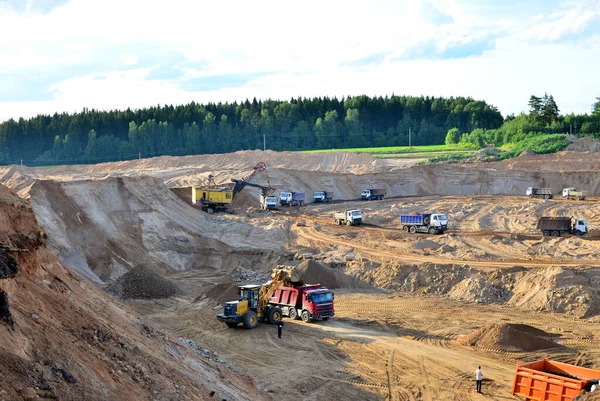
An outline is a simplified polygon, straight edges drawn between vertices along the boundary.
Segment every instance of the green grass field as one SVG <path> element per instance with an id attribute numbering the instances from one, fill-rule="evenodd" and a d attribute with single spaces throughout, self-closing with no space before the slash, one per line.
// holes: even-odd
<path id="1" fill-rule="evenodd" d="M 403 157 L 426 158 L 436 157 L 442 155 L 458 154 L 463 155 L 468 155 L 476 151 L 476 149 L 468 148 L 462 146 L 452 145 L 430 145 L 426 146 L 416 146 L 410 147 L 406 146 L 384 147 L 356 148 L 330 149 L 303 151 L 303 153 L 347 152 L 360 153 L 367 153 L 377 157 L 381 157 L 385 158 L 390 157 L 394 157 L 398 158 Z"/>

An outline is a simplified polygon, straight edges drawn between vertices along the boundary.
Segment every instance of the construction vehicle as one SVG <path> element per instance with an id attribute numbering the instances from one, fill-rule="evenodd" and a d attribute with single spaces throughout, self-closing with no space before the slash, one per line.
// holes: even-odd
<path id="1" fill-rule="evenodd" d="M 260 196 L 261 209 L 266 210 L 273 210 L 277 208 L 277 198 L 274 196 L 266 196 L 262 193 Z"/>
<path id="2" fill-rule="evenodd" d="M 600 379 L 600 370 L 591 369 L 554 361 L 544 359 L 522 365 L 517 365 L 512 387 L 512 394 L 523 397 L 528 401 L 572 401 L 579 395 L 585 392 L 589 392 L 595 390 L 598 385 L 598 379 Z"/>
<path id="3" fill-rule="evenodd" d="M 253 168 L 253 172 L 249 175 L 241 180 L 231 180 L 234 182 L 238 181 L 246 183 L 242 185 L 237 184 L 232 187 L 231 184 L 227 185 L 217 185 L 212 174 L 208 176 L 208 185 L 204 186 L 193 185 L 192 190 L 192 204 L 206 212 L 231 212 L 230 205 L 236 195 L 247 185 L 249 185 L 248 181 L 252 179 L 256 174 L 264 171 L 267 167 L 264 162 L 258 162 Z M 268 188 L 254 184 L 260 188 Z"/>
<path id="4" fill-rule="evenodd" d="M 448 229 L 448 218 L 446 214 L 427 213 L 425 214 L 400 214 L 400 222 L 403 226 L 403 231 L 413 233 L 419 232 L 433 234 L 439 234 Z"/>
<path id="5" fill-rule="evenodd" d="M 281 308 L 283 315 L 294 319 L 301 318 L 306 324 L 314 319 L 318 319 L 327 320 L 334 315 L 334 294 L 328 289 L 318 284 L 309 284 L 295 287 L 289 286 L 282 286 L 277 289 L 268 302 L 272 305 L 277 305 Z"/>
<path id="6" fill-rule="evenodd" d="M 281 309 L 278 305 L 270 304 L 269 300 L 275 291 L 283 285 L 289 283 L 289 276 L 284 270 L 274 271 L 272 275 L 272 280 L 262 285 L 244 285 L 238 287 L 238 300 L 223 303 L 224 310 L 223 313 L 217 315 L 217 319 L 226 323 L 227 326 L 231 328 L 235 327 L 242 323 L 244 328 L 248 329 L 252 329 L 257 326 L 259 321 L 275 324 L 281 320 L 282 314 Z"/>
<path id="7" fill-rule="evenodd" d="M 361 193 L 361 199 L 366 200 L 382 200 L 384 199 L 385 191 L 382 189 L 364 189 Z"/>
<path id="8" fill-rule="evenodd" d="M 553 189 L 549 188 L 542 188 L 528 187 L 525 194 L 531 198 L 537 198 L 552 199 L 553 197 Z"/>
<path id="9" fill-rule="evenodd" d="M 333 192 L 323 191 L 318 191 L 314 193 L 314 202 L 317 203 L 329 203 L 333 201 Z"/>
<path id="10" fill-rule="evenodd" d="M 300 192 L 280 192 L 279 197 L 279 201 L 282 206 L 303 206 L 305 198 L 305 194 Z"/>
<path id="11" fill-rule="evenodd" d="M 544 236 L 552 236 L 557 237 L 565 233 L 573 234 L 578 236 L 586 234 L 589 230 L 587 222 L 585 218 L 576 218 L 573 225 L 573 217 L 540 217 L 537 225 L 537 229 L 541 230 Z"/>
<path id="12" fill-rule="evenodd" d="M 363 215 L 362 211 L 353 209 L 354 210 L 348 210 L 336 212 L 334 214 L 334 219 L 337 225 L 341 225 L 344 224 L 349 226 L 352 225 L 358 225 L 362 224 Z"/>
<path id="13" fill-rule="evenodd" d="M 562 194 L 563 198 L 567 199 L 576 200 L 585 200 L 587 193 L 584 191 L 580 191 L 575 188 L 564 188 L 562 192 Z"/>

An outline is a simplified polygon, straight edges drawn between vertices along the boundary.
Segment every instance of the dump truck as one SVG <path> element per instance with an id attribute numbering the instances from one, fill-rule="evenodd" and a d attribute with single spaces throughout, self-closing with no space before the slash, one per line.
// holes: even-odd
<path id="1" fill-rule="evenodd" d="M 364 189 L 361 193 L 361 199 L 366 200 L 382 200 L 384 199 L 385 191 L 382 189 Z"/>
<path id="2" fill-rule="evenodd" d="M 419 232 L 433 234 L 440 234 L 448 229 L 448 219 L 446 214 L 427 213 L 425 214 L 400 214 L 400 221 L 403 231 L 413 233 Z"/>
<path id="3" fill-rule="evenodd" d="M 554 361 L 545 359 L 521 365 L 517 365 L 512 387 L 512 394 L 522 397 L 527 401 L 571 401 L 584 392 L 588 392 L 592 390 L 592 386 L 597 386 L 600 378 L 600 370 L 591 369 Z"/>
<path id="4" fill-rule="evenodd" d="M 544 236 L 552 236 L 557 237 L 565 233 L 572 234 L 580 236 L 586 234 L 588 231 L 588 225 L 585 218 L 576 218 L 573 224 L 573 217 L 540 217 L 538 221 L 537 228 L 541 231 Z"/>
<path id="5" fill-rule="evenodd" d="M 333 192 L 323 191 L 318 191 L 314 193 L 314 202 L 317 203 L 328 203 L 332 202 L 333 198 Z"/>
<path id="6" fill-rule="evenodd" d="M 300 192 L 280 192 L 279 197 L 279 201 L 281 206 L 303 206 L 305 198 L 305 194 Z"/>
<path id="7" fill-rule="evenodd" d="M 267 196 L 263 194 L 261 194 L 260 199 L 261 209 L 266 210 L 273 210 L 277 208 L 277 198 L 274 196 Z"/>
<path id="8" fill-rule="evenodd" d="M 537 198 L 552 199 L 553 197 L 553 189 L 551 188 L 542 188 L 528 187 L 525 194 L 531 198 Z"/>
<path id="9" fill-rule="evenodd" d="M 334 295 L 330 290 L 319 284 L 311 284 L 299 286 L 282 286 L 277 289 L 269 300 L 269 304 L 278 306 L 284 315 L 294 319 L 300 318 L 307 323 L 314 319 L 318 319 L 327 320 L 334 315 Z"/>
<path id="10" fill-rule="evenodd" d="M 334 219 L 337 225 L 341 225 L 344 224 L 349 226 L 352 225 L 361 225 L 363 217 L 361 210 L 351 210 L 339 211 L 334 213 Z"/>
<path id="11" fill-rule="evenodd" d="M 567 199 L 576 200 L 585 200 L 587 193 L 584 191 L 577 190 L 576 188 L 564 188 L 562 192 L 562 194 L 563 198 Z"/>

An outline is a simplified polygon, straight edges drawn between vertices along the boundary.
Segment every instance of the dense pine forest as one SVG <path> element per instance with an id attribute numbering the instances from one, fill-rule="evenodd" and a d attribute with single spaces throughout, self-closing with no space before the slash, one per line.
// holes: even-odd
<path id="1" fill-rule="evenodd" d="M 168 155 L 182 155 L 230 152 L 245 149 L 299 150 L 359 147 L 399 146 L 409 144 L 409 130 L 412 146 L 449 143 L 469 143 L 483 146 L 487 143 L 501 145 L 530 134 L 573 131 L 575 125 L 575 133 L 600 132 L 600 106 L 596 102 L 593 114 L 560 116 L 558 106 L 551 96 L 530 98 L 531 113 L 527 115 L 503 117 L 497 108 L 482 101 L 464 97 L 448 98 L 394 96 L 389 97 L 307 98 L 292 99 L 288 101 L 255 100 L 238 103 L 199 104 L 194 103 L 178 106 L 160 106 L 136 110 L 112 111 L 85 110 L 74 114 L 39 115 L 30 119 L 9 120 L 0 124 L 0 164 L 52 165 L 58 164 L 93 163 Z"/>

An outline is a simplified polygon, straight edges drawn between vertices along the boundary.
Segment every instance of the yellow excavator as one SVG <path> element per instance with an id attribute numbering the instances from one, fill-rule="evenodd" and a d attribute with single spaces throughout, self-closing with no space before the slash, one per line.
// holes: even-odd
<path id="1" fill-rule="evenodd" d="M 217 319 L 226 323 L 227 326 L 232 328 L 238 326 L 241 322 L 244 328 L 248 329 L 252 329 L 257 326 L 259 321 L 265 321 L 271 324 L 275 324 L 282 319 L 282 312 L 280 307 L 275 305 L 269 305 L 269 299 L 280 286 L 288 284 L 290 281 L 289 273 L 281 269 L 274 269 L 271 278 L 273 279 L 262 285 L 244 285 L 238 287 L 238 301 L 224 302 L 224 312 L 217 315 Z"/>

